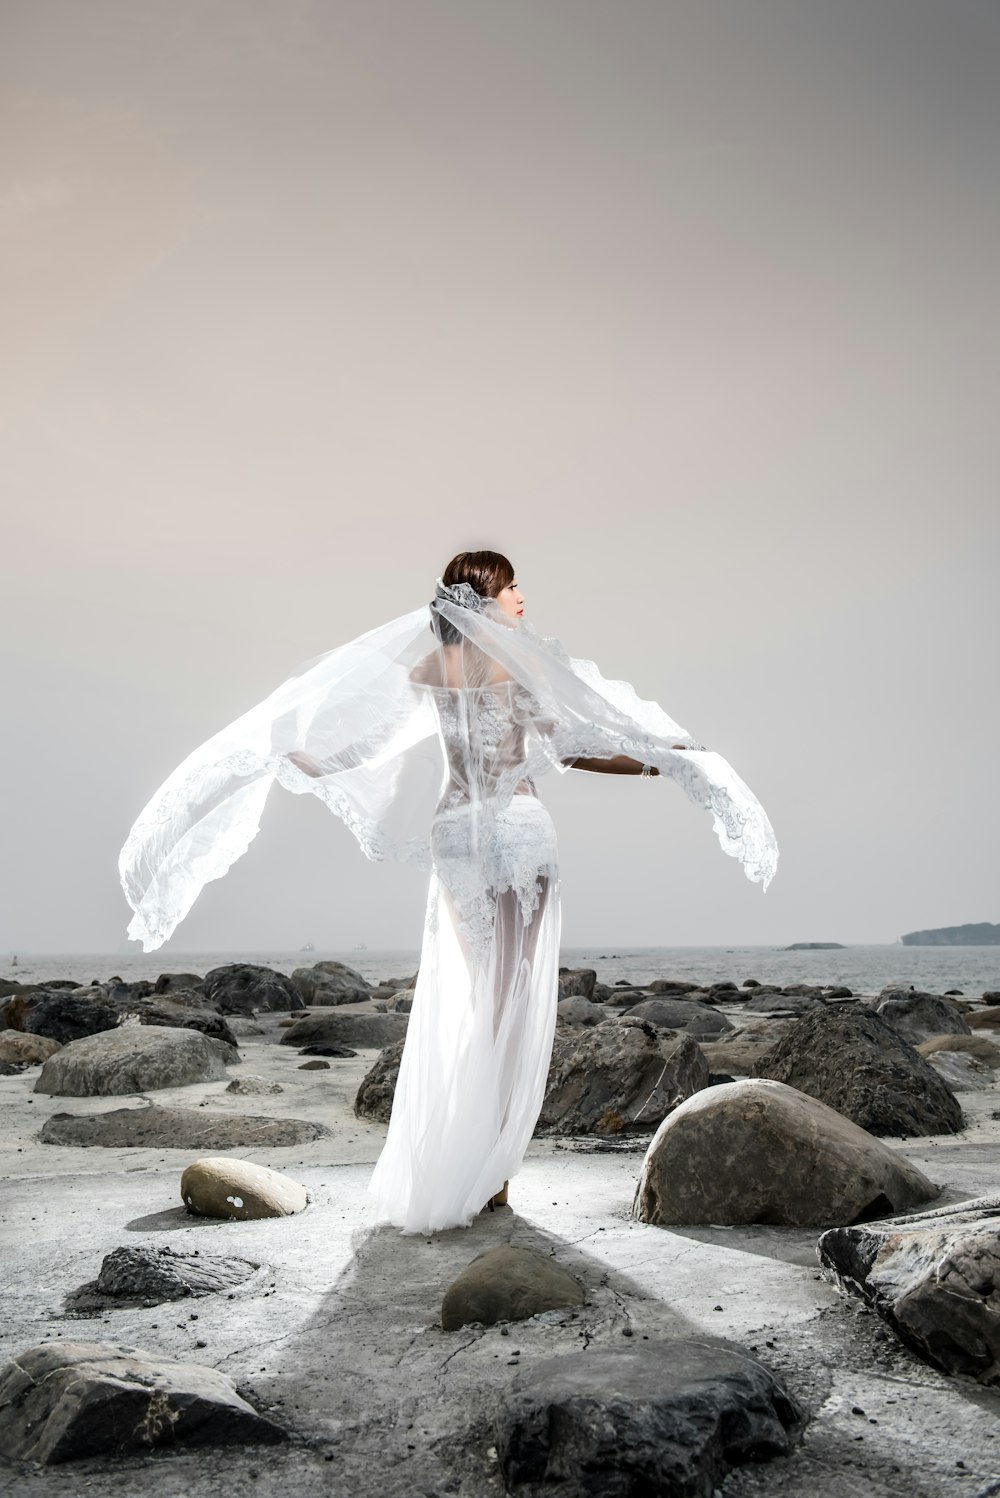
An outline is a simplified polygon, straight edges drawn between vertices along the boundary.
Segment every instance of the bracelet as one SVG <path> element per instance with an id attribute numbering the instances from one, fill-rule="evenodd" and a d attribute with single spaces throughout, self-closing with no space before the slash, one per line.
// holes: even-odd
<path id="1" fill-rule="evenodd" d="M 651 778 L 653 767 L 652 765 L 644 763 L 640 772 L 640 778 Z"/>

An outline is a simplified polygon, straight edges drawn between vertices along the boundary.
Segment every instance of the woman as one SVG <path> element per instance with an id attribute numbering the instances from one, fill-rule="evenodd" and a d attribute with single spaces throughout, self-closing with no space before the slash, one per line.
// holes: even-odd
<path id="1" fill-rule="evenodd" d="M 521 1162 L 541 1107 L 555 1024 L 560 916 L 556 841 L 551 819 L 535 793 L 534 776 L 550 768 L 676 778 L 691 798 L 712 811 L 721 843 L 765 889 L 778 859 L 773 832 L 760 804 L 723 758 L 702 749 L 654 703 L 641 701 L 627 682 L 606 681 L 590 661 L 573 660 L 523 621 L 524 602 L 509 561 L 497 552 L 461 552 L 446 567 L 432 603 L 307 664 L 264 702 L 192 754 L 153 798 L 134 826 L 120 858 L 123 888 L 136 913 L 128 931 L 151 950 L 168 937 L 208 879 L 220 877 L 250 843 L 272 781 L 317 795 L 350 827 L 368 856 L 420 862 L 431 873 L 420 966 L 386 1143 L 370 1184 L 382 1217 L 411 1233 L 468 1224 L 484 1205 L 506 1200 L 506 1184 Z"/>

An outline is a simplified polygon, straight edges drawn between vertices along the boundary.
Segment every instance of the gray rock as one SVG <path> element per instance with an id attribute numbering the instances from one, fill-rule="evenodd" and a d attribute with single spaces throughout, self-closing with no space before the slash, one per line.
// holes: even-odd
<path id="1" fill-rule="evenodd" d="M 401 990 L 392 994 L 386 1002 L 386 1011 L 403 1014 L 410 1014 L 412 1007 L 414 995 L 412 990 Z"/>
<path id="2" fill-rule="evenodd" d="M 304 1003 L 310 1005 L 334 1006 L 367 1001 L 371 996 L 372 988 L 363 977 L 344 964 L 333 962 L 324 962 L 293 970 L 290 981 Z"/>
<path id="3" fill-rule="evenodd" d="M 284 974 L 263 966 L 244 963 L 222 965 L 209 971 L 203 980 L 206 998 L 223 1013 L 250 1015 L 258 1011 L 288 1010 L 292 1011 L 304 1008 L 303 1002 L 288 978 Z"/>
<path id="4" fill-rule="evenodd" d="M 154 994 L 173 994 L 179 991 L 189 991 L 193 990 L 199 992 L 204 996 L 204 980 L 200 975 L 192 973 L 162 973 L 156 978 L 153 988 Z"/>
<path id="5" fill-rule="evenodd" d="M 790 1448 L 789 1432 L 802 1418 L 800 1409 L 778 1377 L 738 1346 L 711 1337 L 682 1339 L 618 1348 L 591 1348 L 586 1354 L 553 1357 L 515 1374 L 509 1390 L 501 1396 L 495 1420 L 496 1449 L 508 1492 L 527 1498 L 621 1498 L 650 1498 L 658 1493 L 676 1498 L 708 1498 L 733 1466 L 786 1454 Z"/>
<path id="6" fill-rule="evenodd" d="M 242 1095 L 269 1095 L 280 1094 L 285 1090 L 279 1082 L 268 1081 L 258 1075 L 244 1075 L 230 1081 L 225 1091 Z"/>
<path id="7" fill-rule="evenodd" d="M 571 996 L 557 1001 L 557 1019 L 564 1024 L 578 1026 L 588 1026 L 604 1022 L 608 1018 L 603 1007 L 581 996 Z"/>
<path id="8" fill-rule="evenodd" d="M 532 1250 L 508 1244 L 503 1244 L 479 1255 L 454 1280 L 444 1295 L 441 1314 L 442 1328 L 447 1332 L 474 1322 L 490 1326 L 502 1321 L 521 1320 L 542 1312 L 584 1303 L 584 1292 L 575 1279 L 551 1259 Z"/>
<path id="9" fill-rule="evenodd" d="M 904 1342 L 927 1361 L 949 1373 L 965 1374 L 989 1385 L 1000 1385 L 1000 1196 L 993 1195 L 874 1225 L 837 1227 L 823 1234 L 817 1246 L 820 1260 L 846 1289 L 859 1295 L 878 1312 Z"/>
<path id="10" fill-rule="evenodd" d="M 266 1033 L 265 1028 L 254 1020 L 246 1016 L 232 1015 L 228 1017 L 227 1022 L 231 1031 L 237 1039 L 250 1036 L 258 1036 Z"/>
<path id="11" fill-rule="evenodd" d="M 699 985 L 690 980 L 676 979 L 655 979 L 646 986 L 650 992 L 655 994 L 682 995 L 699 989 Z"/>
<path id="12" fill-rule="evenodd" d="M 385 1124 L 389 1123 L 404 1041 L 398 1041 L 382 1050 L 374 1064 L 362 1081 L 355 1099 L 354 1112 L 359 1117 Z"/>
<path id="13" fill-rule="evenodd" d="M 768 992 L 754 996 L 743 1005 L 742 1013 L 750 1015 L 761 1014 L 776 1014 L 795 1017 L 823 1006 L 822 1000 L 811 994 L 789 994 Z"/>
<path id="14" fill-rule="evenodd" d="M 954 1051 L 939 1050 L 932 1053 L 927 1059 L 934 1069 L 954 1092 L 971 1091 L 979 1090 L 990 1085 L 992 1081 L 992 1069 L 985 1065 L 972 1054 Z"/>
<path id="15" fill-rule="evenodd" d="M 628 1016 L 649 1022 L 660 1029 L 683 1030 L 696 1037 L 712 1037 L 733 1030 L 734 1026 L 725 1016 L 707 1004 L 674 998 L 651 998 L 634 1005 L 627 1012 Z"/>
<path id="16" fill-rule="evenodd" d="M 589 1000 L 593 998 L 597 975 L 595 970 L 587 969 L 572 969 L 561 966 L 558 977 L 558 993 L 560 999 L 576 996 L 580 996 Z"/>
<path id="17" fill-rule="evenodd" d="M 875 1003 L 874 1010 L 900 1034 L 914 1045 L 934 1035 L 947 1034 L 971 1034 L 970 1028 L 960 1008 L 950 999 L 929 992 L 884 990 Z"/>
<path id="18" fill-rule="evenodd" d="M 312 1045 L 346 1046 L 355 1049 L 375 1048 L 380 1049 L 405 1037 L 409 1016 L 394 1014 L 355 1014 L 338 1010 L 332 1013 L 310 1015 L 297 1021 L 282 1035 L 280 1044 L 301 1047 Z"/>
<path id="19" fill-rule="evenodd" d="M 154 1104 L 145 1107 L 120 1109 L 82 1115 L 55 1113 L 47 1119 L 39 1134 L 41 1143 L 75 1147 L 219 1149 L 246 1147 L 273 1148 L 309 1142 L 330 1136 L 330 1130 L 320 1123 L 284 1117 L 274 1118 L 201 1109 L 169 1108 Z"/>
<path id="20" fill-rule="evenodd" d="M 45 1036 L 21 1032 L 16 1030 L 0 1031 L 0 1059 L 18 1066 L 41 1063 L 61 1048 L 60 1042 Z"/>
<path id="21" fill-rule="evenodd" d="M 661 1033 L 642 1022 L 602 1024 L 586 1031 L 569 1031 L 555 1036 L 545 1094 L 535 1134 L 593 1134 L 608 1135 L 651 1131 L 682 1100 L 708 1084 L 709 1068 L 696 1043 L 688 1036 Z"/>
<path id="22" fill-rule="evenodd" d="M 231 1381 L 216 1370 L 197 1364 L 179 1362 L 120 1344 L 59 1342 L 30 1348 L 0 1370 L 0 1453 L 10 1460 L 49 1464 L 85 1457 L 115 1456 L 164 1444 L 174 1445 L 281 1440 L 286 1434 L 238 1395 Z"/>
<path id="23" fill-rule="evenodd" d="M 70 1042 L 45 1062 L 34 1088 L 36 1092 L 65 1096 L 113 1096 L 226 1078 L 226 1066 L 240 1060 L 233 1048 L 190 1029 L 138 1026 L 126 1026 Z"/>
<path id="24" fill-rule="evenodd" d="M 899 1154 L 817 1100 L 777 1082 L 744 1080 L 709 1088 L 681 1105 L 659 1128 L 646 1153 L 633 1210 L 640 1219 L 655 1225 L 764 1223 L 779 1226 L 818 1226 L 888 1215 L 931 1199 L 939 1189 Z"/>
<path id="25" fill-rule="evenodd" d="M 829 1008 L 825 1006 L 791 1022 L 781 1040 L 753 1065 L 753 1075 L 783 1082 L 826 1103 L 869 1132 L 882 1135 L 903 1136 L 959 1132 L 964 1125 L 960 1105 L 948 1086 L 929 1063 L 886 1021 L 863 1006 Z"/>
<path id="26" fill-rule="evenodd" d="M 158 1303 L 228 1290 L 250 1278 L 260 1266 L 254 1262 L 239 1258 L 207 1254 L 175 1252 L 171 1247 L 159 1248 L 140 1245 L 117 1248 L 104 1257 L 97 1279 L 87 1288 L 95 1295 L 117 1302 L 137 1301 Z"/>
<path id="27" fill-rule="evenodd" d="M 232 1046 L 237 1047 L 237 1036 L 224 1016 L 216 1009 L 206 1007 L 203 995 L 191 993 L 178 994 L 132 1000 L 120 1007 L 121 1024 L 135 1023 L 172 1028 L 192 1029 Z"/>
<path id="28" fill-rule="evenodd" d="M 108 1001 L 103 989 L 95 988 L 51 992 L 39 994 L 24 1015 L 22 1024 L 14 1026 L 25 1032 L 45 1036 L 64 1044 L 113 1029 L 118 1026 L 120 1017 L 118 1010 Z"/>
<path id="29" fill-rule="evenodd" d="M 1000 1005 L 966 1011 L 964 1016 L 971 1030 L 1000 1028 Z"/>

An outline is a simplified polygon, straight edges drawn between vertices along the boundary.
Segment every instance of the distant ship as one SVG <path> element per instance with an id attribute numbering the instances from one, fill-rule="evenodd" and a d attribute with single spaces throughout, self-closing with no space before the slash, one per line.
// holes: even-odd
<path id="1" fill-rule="evenodd" d="M 311 951 L 315 951 L 315 946 L 312 942 L 308 942 L 301 946 L 299 950 L 303 952 Z"/>
<path id="2" fill-rule="evenodd" d="M 366 944 L 362 942 L 355 945 L 352 950 L 359 952 L 368 951 Z"/>

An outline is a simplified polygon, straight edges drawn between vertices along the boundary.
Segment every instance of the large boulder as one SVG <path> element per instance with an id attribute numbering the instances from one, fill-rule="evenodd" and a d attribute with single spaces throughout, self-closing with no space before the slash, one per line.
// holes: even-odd
<path id="1" fill-rule="evenodd" d="M 557 1022 L 572 1026 L 588 1026 L 601 1023 L 609 1019 L 603 1005 L 591 1001 L 581 996 L 573 995 L 557 1001 Z"/>
<path id="2" fill-rule="evenodd" d="M 116 1028 L 120 1021 L 120 1014 L 100 987 L 91 987 L 74 990 L 55 990 L 33 996 L 33 1003 L 22 1012 L 20 1022 L 12 1018 L 12 1026 L 25 1032 L 44 1036 L 64 1044 Z M 12 1016 L 19 1012 L 12 1006 Z"/>
<path id="3" fill-rule="evenodd" d="M 36 1092 L 64 1096 L 113 1096 L 224 1079 L 227 1065 L 240 1059 L 234 1048 L 192 1030 L 162 1027 L 126 1026 L 71 1042 L 46 1060 L 34 1087 Z"/>
<path id="4" fill-rule="evenodd" d="M 928 992 L 905 990 L 883 990 L 873 1007 L 894 1029 L 914 1046 L 932 1036 L 947 1034 L 972 1034 L 962 1011 L 952 999 Z"/>
<path id="5" fill-rule="evenodd" d="M 401 1014 L 355 1013 L 338 1010 L 327 1014 L 313 1014 L 297 1020 L 281 1037 L 280 1044 L 299 1048 L 321 1046 L 379 1049 L 405 1038 L 409 1016 Z"/>
<path id="6" fill-rule="evenodd" d="M 441 1317 L 442 1330 L 450 1331 L 471 1323 L 490 1325 L 503 1321 L 521 1320 L 549 1310 L 583 1304 L 584 1290 L 568 1272 L 550 1258 L 533 1250 L 508 1244 L 502 1244 L 479 1255 L 454 1280 L 443 1297 Z"/>
<path id="7" fill-rule="evenodd" d="M 285 1433 L 238 1395 L 232 1382 L 220 1372 L 200 1364 L 175 1361 L 162 1354 L 150 1354 L 125 1345 L 59 1341 L 30 1348 L 0 1370 L 0 1453 L 9 1460 L 46 1464 L 94 1456 L 117 1456 L 155 1446 L 281 1440 Z"/>
<path id="8" fill-rule="evenodd" d="M 123 1108 L 81 1115 L 56 1112 L 46 1120 L 39 1134 L 41 1143 L 74 1147 L 207 1149 L 220 1150 L 244 1147 L 274 1148 L 290 1146 L 329 1137 L 331 1130 L 321 1123 L 292 1118 L 259 1116 L 230 1112 L 223 1113 L 207 1109 L 169 1108 L 155 1104 L 144 1107 Z"/>
<path id="9" fill-rule="evenodd" d="M 257 1263 L 240 1258 L 209 1254 L 177 1252 L 169 1246 L 128 1245 L 113 1250 L 104 1257 L 97 1279 L 83 1289 L 114 1304 L 129 1302 L 159 1303 L 190 1297 L 198 1297 L 230 1289 L 252 1277 L 259 1267 Z M 80 1295 L 74 1298 L 78 1305 Z"/>
<path id="10" fill-rule="evenodd" d="M 181 1197 L 188 1210 L 193 1214 L 222 1219 L 254 1220 L 291 1215 L 304 1210 L 309 1200 L 304 1187 L 290 1177 L 268 1167 L 228 1156 L 201 1158 L 186 1168 L 181 1179 Z"/>
<path id="11" fill-rule="evenodd" d="M 539 1134 L 613 1134 L 650 1132 L 678 1103 L 709 1083 L 709 1066 L 691 1037 L 660 1032 L 640 1022 L 625 1024 L 612 1022 L 584 1031 L 569 1030 L 555 1035 L 545 1094 L 535 1132 Z"/>
<path id="12" fill-rule="evenodd" d="M 878 1224 L 834 1227 L 821 1236 L 818 1247 L 820 1261 L 845 1288 L 865 1299 L 913 1351 L 945 1372 L 969 1375 L 986 1384 L 1000 1386 L 1000 1195 L 993 1195 Z"/>
<path id="13" fill-rule="evenodd" d="M 627 1016 L 647 1022 L 658 1028 L 684 1031 L 697 1038 L 711 1038 L 731 1031 L 735 1028 L 723 1013 L 705 1003 L 667 997 L 662 997 L 641 1000 L 626 1011 Z"/>
<path id="14" fill-rule="evenodd" d="M 237 1037 L 230 1025 L 218 1009 L 206 1007 L 204 995 L 179 992 L 175 994 L 130 1000 L 122 1009 L 122 1023 L 134 1023 L 172 1028 L 189 1028 L 236 1047 Z"/>
<path id="15" fill-rule="evenodd" d="M 507 1491 L 525 1498 L 545 1498 L 556 1491 L 560 1498 L 643 1498 L 655 1494 L 702 1498 L 713 1493 L 732 1466 L 788 1454 L 791 1432 L 803 1415 L 779 1378 L 740 1347 L 713 1337 L 680 1339 L 614 1348 L 592 1348 L 584 1355 L 558 1355 L 517 1372 L 499 1402 L 495 1420 L 496 1448 Z"/>
<path id="16" fill-rule="evenodd" d="M 173 994 L 180 992 L 198 991 L 204 996 L 205 982 L 199 974 L 183 973 L 163 973 L 158 976 L 153 986 L 153 992 L 158 995 L 165 994 Z"/>
<path id="17" fill-rule="evenodd" d="M 372 1067 L 362 1080 L 355 1100 L 354 1111 L 357 1116 L 376 1122 L 389 1124 L 404 1042 L 398 1041 L 383 1049 Z"/>
<path id="18" fill-rule="evenodd" d="M 288 978 L 283 974 L 264 966 L 244 963 L 222 965 L 209 971 L 203 980 L 205 995 L 211 1006 L 218 1007 L 223 1014 L 251 1015 L 258 1011 L 288 1010 L 293 1011 L 304 1007 L 303 1002 Z"/>
<path id="19" fill-rule="evenodd" d="M 298 968 L 292 972 L 290 981 L 304 1003 L 329 1006 L 366 1001 L 371 997 L 371 985 L 357 972 L 345 964 L 335 961 L 321 961 L 311 966 Z"/>
<path id="20" fill-rule="evenodd" d="M 819 1009 L 793 1021 L 777 1044 L 754 1064 L 751 1075 L 783 1082 L 820 1100 L 871 1133 L 892 1136 L 932 1135 L 959 1132 L 963 1126 L 962 1110 L 953 1092 L 929 1063 L 884 1019 L 861 1006 L 857 1008 Z"/>
<path id="21" fill-rule="evenodd" d="M 646 1153 L 633 1210 L 642 1221 L 661 1226 L 711 1223 L 728 1225 L 758 1223 L 782 1226 L 817 1226 L 865 1220 L 903 1210 L 937 1196 L 938 1189 L 901 1155 L 815 1099 L 777 1082 L 747 1079 L 713 1087 L 686 1100 L 660 1126 Z"/>

